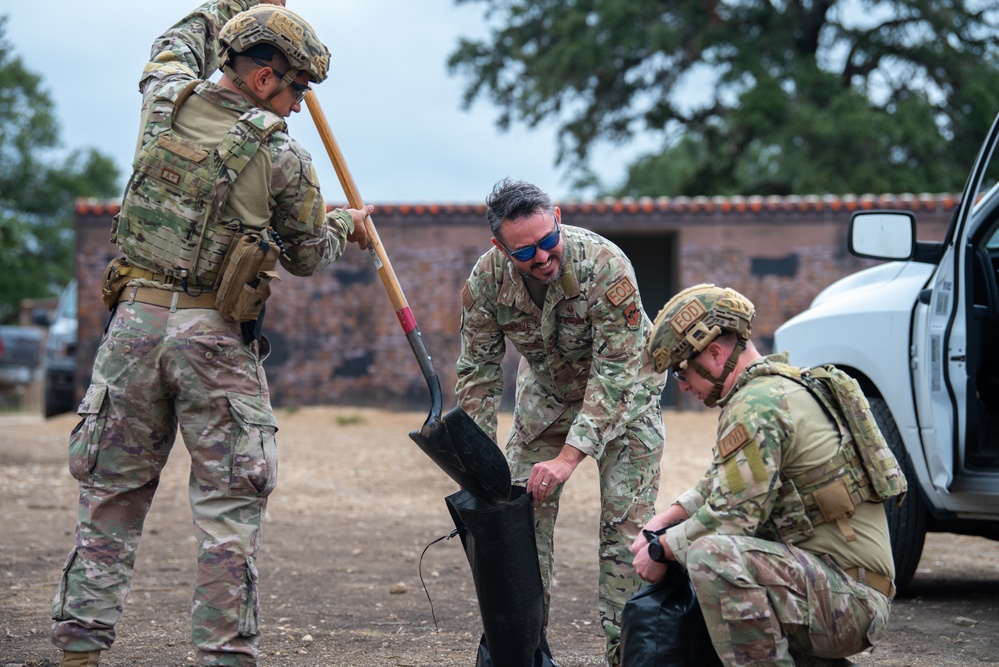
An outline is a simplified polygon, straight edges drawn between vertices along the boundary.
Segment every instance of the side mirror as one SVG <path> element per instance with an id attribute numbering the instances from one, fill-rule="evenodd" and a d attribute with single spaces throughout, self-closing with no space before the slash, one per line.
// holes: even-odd
<path id="1" fill-rule="evenodd" d="M 36 309 L 32 315 L 32 321 L 35 325 L 46 328 L 50 327 L 52 323 L 51 317 L 47 311 L 43 309 Z"/>
<path id="2" fill-rule="evenodd" d="M 859 257 L 883 260 L 909 260 L 914 256 L 916 245 L 915 217 L 912 213 L 900 211 L 861 211 L 853 214 L 850 220 L 848 246 L 850 252 Z"/>

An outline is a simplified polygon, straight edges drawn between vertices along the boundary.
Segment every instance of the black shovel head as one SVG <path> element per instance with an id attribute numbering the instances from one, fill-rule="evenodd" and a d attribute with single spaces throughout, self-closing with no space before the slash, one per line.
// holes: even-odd
<path id="1" fill-rule="evenodd" d="M 428 420 L 419 431 L 413 431 L 408 435 L 438 466 L 462 488 L 482 502 L 494 505 L 509 502 L 512 486 L 509 466 L 504 456 L 494 441 L 459 407 L 455 407 L 438 420 Z"/>

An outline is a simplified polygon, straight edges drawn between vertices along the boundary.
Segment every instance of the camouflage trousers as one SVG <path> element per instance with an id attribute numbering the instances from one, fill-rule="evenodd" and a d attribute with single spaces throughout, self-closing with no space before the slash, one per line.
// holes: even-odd
<path id="1" fill-rule="evenodd" d="M 256 558 L 266 500 L 277 480 L 276 424 L 256 342 L 245 345 L 238 324 L 225 322 L 215 310 L 178 310 L 122 301 L 97 352 L 90 386 L 78 410 L 81 420 L 69 438 L 69 468 L 79 485 L 79 509 L 74 548 L 68 557 L 52 607 L 53 643 L 64 650 L 83 652 L 110 648 L 127 597 L 143 525 L 179 427 L 191 460 L 189 495 L 199 552 L 192 610 L 192 637 L 198 665 L 255 666 L 259 638 Z"/>
<path id="2" fill-rule="evenodd" d="M 620 664 L 619 652 L 621 617 L 625 603 L 643 584 L 633 568 L 630 546 L 642 527 L 654 514 L 654 504 L 658 493 L 664 432 L 659 406 L 636 418 L 622 435 L 607 444 L 603 455 L 597 462 L 600 487 L 598 610 L 606 642 L 606 661 L 610 667 Z M 534 464 L 555 458 L 561 450 L 570 424 L 557 422 L 542 433 L 540 437 L 527 445 L 510 442 L 506 450 L 514 484 L 525 485 Z M 539 552 L 539 561 L 544 590 L 545 629 L 548 624 L 554 563 L 554 531 L 563 489 L 561 484 L 544 502 L 535 504 L 535 535 Z"/>
<path id="3" fill-rule="evenodd" d="M 714 646 L 725 666 L 783 667 L 796 665 L 827 665 L 840 664 L 835 660 L 859 653 L 877 643 L 884 636 L 891 603 L 886 596 L 850 578 L 827 557 L 821 557 L 795 547 L 751 537 L 724 535 L 711 535 L 697 539 L 687 550 L 687 567 Z"/>

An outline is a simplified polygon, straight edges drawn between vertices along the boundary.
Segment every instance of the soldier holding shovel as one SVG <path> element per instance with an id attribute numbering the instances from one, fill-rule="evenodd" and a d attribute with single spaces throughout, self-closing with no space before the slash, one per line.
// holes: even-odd
<path id="1" fill-rule="evenodd" d="M 292 275 L 311 276 L 341 255 L 350 241 L 366 247 L 365 218 L 372 208 L 326 211 L 309 154 L 288 135 L 284 119 L 299 110 L 309 86 L 325 80 L 330 54 L 306 20 L 284 8 L 284 0 L 214 0 L 198 7 L 155 41 L 142 77 L 143 112 L 136 164 L 111 234 L 124 255 L 108 266 L 103 296 L 113 315 L 96 356 L 91 384 L 79 409 L 81 421 L 70 437 L 69 464 L 81 492 L 76 537 L 52 605 L 53 641 L 63 651 L 61 667 L 96 667 L 102 651 L 111 648 L 128 593 L 143 523 L 179 428 L 191 458 L 190 498 L 198 547 L 198 567 L 193 600 L 192 631 L 196 665 L 254 667 L 260 641 L 256 561 L 267 500 L 277 481 L 276 425 L 262 363 L 270 348 L 259 327 L 278 260 Z M 206 80 L 217 68 L 223 71 L 218 83 Z"/>

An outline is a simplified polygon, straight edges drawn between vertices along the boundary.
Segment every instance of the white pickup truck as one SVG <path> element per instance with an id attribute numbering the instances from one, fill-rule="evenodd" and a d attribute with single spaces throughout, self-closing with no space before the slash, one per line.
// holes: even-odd
<path id="1" fill-rule="evenodd" d="M 861 383 L 884 433 L 909 479 L 909 492 L 901 508 L 888 510 L 899 590 L 909 583 L 917 568 L 927 531 L 958 533 L 999 539 L 999 274 L 999 155 L 995 155 L 999 129 L 998 118 L 978 155 L 961 200 L 942 242 L 917 242 L 915 217 L 909 212 L 866 211 L 853 214 L 848 235 L 850 251 L 857 256 L 889 261 L 839 280 L 820 293 L 807 310 L 785 323 L 775 334 L 775 349 L 788 351 L 793 364 L 807 366 L 833 363 L 853 376 Z"/>

